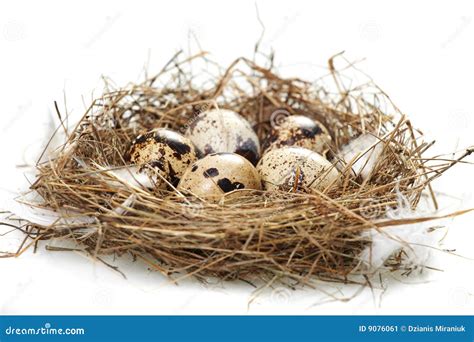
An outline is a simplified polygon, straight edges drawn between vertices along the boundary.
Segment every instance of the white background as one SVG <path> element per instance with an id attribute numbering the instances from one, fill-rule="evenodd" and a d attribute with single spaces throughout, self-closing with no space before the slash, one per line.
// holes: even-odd
<path id="1" fill-rule="evenodd" d="M 4 1 L 0 6 L 0 97 L 1 189 L 13 191 L 24 190 L 25 178 L 19 165 L 32 162 L 34 154 L 49 133 L 54 99 L 64 108 L 64 92 L 69 112 L 80 114 L 93 95 L 101 92 L 101 75 L 109 76 L 119 84 L 139 80 L 147 60 L 150 72 L 157 71 L 179 49 L 188 50 L 191 36 L 196 36 L 203 49 L 211 52 L 214 59 L 226 65 L 240 55 L 250 56 L 261 32 L 254 1 L 56 1 Z M 349 59 L 367 58 L 359 67 L 372 76 L 397 104 L 429 138 L 437 140 L 436 151 L 449 152 L 474 144 L 473 88 L 474 70 L 474 10 L 471 2 L 335 1 L 294 1 L 257 1 L 260 17 L 266 28 L 262 47 L 275 49 L 280 70 L 310 79 L 322 76 L 329 56 L 344 50 Z M 455 249 L 465 259 L 438 252 L 430 263 L 444 271 L 408 279 L 412 284 L 392 282 L 380 301 L 379 293 L 368 290 L 349 303 L 335 302 L 322 304 L 324 297 L 316 290 L 294 291 L 278 290 L 263 294 L 251 301 L 253 288 L 235 283 L 203 285 L 190 280 L 174 286 L 160 275 L 147 271 L 144 265 L 122 260 L 117 262 L 127 279 L 100 264 L 73 253 L 45 252 L 43 244 L 35 256 L 30 251 L 16 259 L 0 259 L 0 314 L 315 314 L 474 314 L 474 225 L 473 214 L 448 222 L 450 229 L 442 247 Z M 444 194 L 440 199 L 442 209 L 451 210 L 473 207 L 473 166 L 458 166 L 435 183 L 436 190 Z M 15 247 L 21 235 L 13 234 L 0 238 L 0 250 Z M 349 295 L 357 289 L 341 287 L 345 294 Z"/>

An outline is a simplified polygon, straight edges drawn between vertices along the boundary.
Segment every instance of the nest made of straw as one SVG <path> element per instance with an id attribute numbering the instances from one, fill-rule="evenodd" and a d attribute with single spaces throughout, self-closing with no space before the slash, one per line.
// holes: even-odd
<path id="1" fill-rule="evenodd" d="M 361 268 L 359 255 L 371 242 L 365 231 L 418 221 L 384 219 L 384 211 L 397 205 L 397 199 L 401 194 L 415 210 L 425 189 L 430 193 L 430 182 L 452 166 L 455 161 L 437 161 L 423 157 L 431 144 L 424 142 L 421 135 L 391 102 L 387 95 L 370 81 L 351 87 L 334 65 L 335 58 L 330 59 L 326 84 L 278 76 L 272 65 L 260 66 L 247 58 L 239 58 L 226 69 L 219 68 L 202 53 L 182 60 L 178 54 L 156 75 L 139 84 L 132 84 L 120 89 L 110 89 L 92 103 L 76 127 L 67 134 L 66 142 L 44 161 L 37 165 L 38 178 L 31 188 L 43 198 L 38 206 L 56 211 L 63 218 L 48 226 L 29 223 L 26 230 L 35 241 L 62 238 L 76 242 L 81 249 L 93 256 L 129 254 L 168 276 L 177 275 L 246 280 L 288 278 L 304 283 L 313 278 L 349 283 L 356 268 L 361 275 L 368 275 L 370 268 Z M 329 128 L 334 144 L 330 155 L 336 159 L 339 148 L 363 133 L 370 133 L 384 141 L 384 149 L 370 177 L 364 181 L 355 177 L 347 165 L 342 184 L 325 192 L 257 191 L 216 204 L 193 198 L 185 198 L 175 190 L 163 191 L 143 189 L 123 181 L 110 171 L 129 165 L 124 158 L 132 140 L 139 134 L 157 127 L 166 127 L 182 132 L 198 114 L 211 107 L 228 108 L 239 113 L 250 121 L 261 140 L 269 132 L 271 115 L 277 110 L 284 110 L 291 114 L 302 114 L 317 119 Z M 208 70 L 215 68 L 217 72 L 206 74 L 194 72 L 196 60 Z"/>

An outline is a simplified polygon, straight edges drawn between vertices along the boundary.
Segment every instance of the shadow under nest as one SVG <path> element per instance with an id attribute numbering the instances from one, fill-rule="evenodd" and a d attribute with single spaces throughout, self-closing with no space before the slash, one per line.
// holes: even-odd
<path id="1" fill-rule="evenodd" d="M 372 275 L 373 270 L 360 259 L 361 252 L 370 246 L 369 230 L 420 222 L 431 218 L 393 220 L 385 217 L 385 210 L 397 207 L 400 194 L 415 211 L 424 193 L 437 203 L 429 184 L 462 158 L 455 160 L 424 158 L 425 153 L 431 146 L 391 102 L 388 96 L 370 80 L 355 86 L 349 86 L 343 72 L 355 67 L 340 55 L 330 59 L 327 75 L 318 82 L 279 76 L 269 59 L 264 67 L 247 58 L 240 58 L 224 69 L 207 59 L 206 54 L 200 53 L 187 59 L 175 55 L 157 76 L 147 78 L 143 83 L 114 90 L 109 83 L 107 92 L 93 102 L 75 128 L 69 132 L 64 124 L 57 129 L 66 131 L 66 142 L 37 165 L 38 178 L 31 188 L 41 196 L 42 202 L 38 206 L 60 213 L 61 217 L 53 225 L 43 226 L 31 222 L 26 230 L 34 242 L 60 238 L 74 241 L 85 252 L 93 256 L 129 254 L 170 277 L 217 277 L 224 280 L 239 279 L 247 281 L 285 279 L 304 285 L 313 279 L 357 284 Z M 231 109 L 248 119 L 261 141 L 270 131 L 270 116 L 277 110 L 284 110 L 291 114 L 302 114 L 321 121 L 329 130 L 333 141 L 328 157 L 336 162 L 340 148 L 361 134 L 370 133 L 385 143 L 382 153 L 369 177 L 363 180 L 351 173 L 351 163 L 344 165 L 340 182 L 322 191 L 249 191 L 239 198 L 225 197 L 217 204 L 184 195 L 175 189 L 149 190 L 124 182 L 113 171 L 129 165 L 126 155 L 132 141 L 137 135 L 160 126 L 182 132 L 200 112 L 211 107 Z M 335 70 L 336 58 L 346 63 L 343 69 Z M 386 260 L 395 270 L 403 264 L 393 260 Z M 196 63 L 207 72 L 196 72 Z"/>

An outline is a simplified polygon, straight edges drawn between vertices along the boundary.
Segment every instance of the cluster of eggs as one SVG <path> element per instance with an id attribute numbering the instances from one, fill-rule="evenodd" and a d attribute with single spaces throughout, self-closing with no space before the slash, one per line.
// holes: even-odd
<path id="1" fill-rule="evenodd" d="M 236 112 L 222 109 L 213 109 L 200 114 L 189 126 L 183 135 L 167 129 L 159 128 L 137 137 L 132 143 L 129 153 L 130 162 L 136 166 L 141 174 L 146 174 L 152 181 L 152 186 L 159 188 L 173 187 L 184 193 L 189 193 L 201 198 L 218 200 L 226 193 L 239 194 L 246 190 L 267 190 L 280 189 L 297 191 L 306 188 L 322 190 L 337 181 L 339 173 L 334 166 L 322 156 L 328 151 L 331 139 L 327 129 L 320 123 L 304 116 L 296 115 L 288 116 L 272 128 L 271 132 L 261 146 L 258 138 L 249 122 Z"/>

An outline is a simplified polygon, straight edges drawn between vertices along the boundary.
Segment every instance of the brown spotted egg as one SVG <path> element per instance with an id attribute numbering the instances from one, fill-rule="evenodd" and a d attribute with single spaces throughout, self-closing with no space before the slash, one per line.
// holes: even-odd
<path id="1" fill-rule="evenodd" d="M 129 152 L 131 163 L 139 166 L 141 171 L 145 171 L 155 181 L 158 188 L 166 188 L 167 182 L 171 183 L 174 187 L 178 184 L 179 180 L 189 165 L 193 163 L 197 160 L 196 151 L 191 141 L 180 134 L 164 128 L 159 128 L 137 137 L 133 142 Z"/>
<path id="2" fill-rule="evenodd" d="M 326 127 L 324 127 L 321 123 L 303 115 L 292 115 L 283 118 L 282 120 L 274 125 L 269 135 L 263 144 L 263 149 L 267 152 L 271 150 L 285 146 L 296 146 L 303 147 L 318 153 L 325 155 L 329 149 L 329 145 L 331 141 L 331 137 Z"/>
<path id="3" fill-rule="evenodd" d="M 339 178 L 339 173 L 334 166 L 321 155 L 308 149 L 300 147 L 283 147 L 283 148 L 271 150 L 263 156 L 257 166 L 257 170 L 261 177 L 263 186 L 267 190 L 274 190 L 295 191 L 311 188 L 316 189 L 321 191 L 325 189 Z"/>
<path id="4" fill-rule="evenodd" d="M 230 110 L 222 109 L 214 109 L 202 113 L 193 120 L 189 126 L 185 134 L 194 144 L 201 155 L 204 156 L 212 153 L 225 152 L 238 154 L 246 158 L 254 165 L 257 163 L 260 155 L 260 145 L 258 137 L 252 128 L 249 122 L 237 113 Z"/>
<path id="5" fill-rule="evenodd" d="M 234 192 L 233 194 L 242 193 L 238 190 L 250 189 L 261 190 L 261 183 L 259 175 L 256 169 L 248 160 L 237 154 L 231 153 L 213 153 L 199 160 L 189 167 L 181 179 L 178 186 L 178 190 L 192 194 L 198 197 L 209 199 L 217 201 L 226 193 Z"/>

